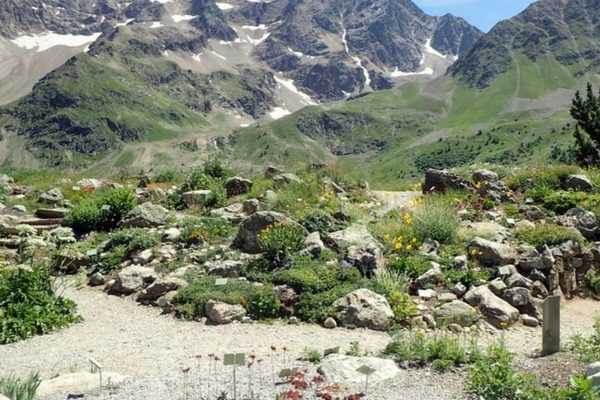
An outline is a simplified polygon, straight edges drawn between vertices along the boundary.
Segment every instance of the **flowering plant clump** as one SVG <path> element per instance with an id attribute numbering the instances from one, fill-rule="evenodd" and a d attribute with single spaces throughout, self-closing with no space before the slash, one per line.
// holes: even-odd
<path id="1" fill-rule="evenodd" d="M 303 228 L 296 224 L 284 223 L 280 223 L 269 226 L 260 233 L 258 237 L 258 243 L 261 250 L 266 253 L 266 256 L 274 262 L 279 263 L 289 259 L 294 254 L 302 249 L 305 237 L 305 232 Z"/>

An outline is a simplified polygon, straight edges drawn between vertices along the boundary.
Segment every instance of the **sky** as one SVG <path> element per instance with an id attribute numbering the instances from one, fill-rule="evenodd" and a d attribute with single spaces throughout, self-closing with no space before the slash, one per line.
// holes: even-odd
<path id="1" fill-rule="evenodd" d="M 489 31 L 496 23 L 502 20 L 513 16 L 521 12 L 530 4 L 535 0 L 412 0 L 418 5 L 427 13 L 431 15 L 442 15 L 449 13 L 462 17 L 485 32 Z"/>

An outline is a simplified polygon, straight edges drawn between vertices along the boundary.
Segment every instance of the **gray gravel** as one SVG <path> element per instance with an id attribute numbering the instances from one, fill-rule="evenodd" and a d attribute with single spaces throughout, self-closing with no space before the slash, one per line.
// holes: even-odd
<path id="1" fill-rule="evenodd" d="M 225 326 L 207 326 L 197 322 L 181 321 L 160 313 L 157 309 L 138 305 L 130 299 L 113 297 L 89 288 L 78 290 L 70 288 L 64 294 L 77 302 L 83 322 L 56 333 L 0 347 L 0 371 L 4 374 L 26 375 L 32 371 L 39 371 L 44 379 L 66 373 L 89 369 L 88 359 L 92 357 L 104 365 L 105 370 L 119 373 L 130 377 L 127 383 L 116 389 L 87 397 L 107 399 L 141 399 L 165 400 L 186 399 L 182 368 L 189 367 L 188 400 L 199 398 L 200 388 L 192 388 L 192 382 L 207 381 L 208 361 L 201 362 L 199 379 L 196 355 L 202 355 L 205 361 L 211 352 L 221 357 L 226 352 L 254 352 L 262 361 L 262 386 L 257 375 L 254 379 L 257 394 L 254 399 L 271 399 L 286 387 L 273 385 L 270 369 L 278 370 L 284 367 L 298 367 L 309 368 L 309 379 L 314 375 L 314 367 L 294 360 L 300 357 L 306 348 L 321 350 L 338 346 L 345 350 L 356 340 L 362 348 L 372 354 L 379 353 L 389 341 L 388 334 L 360 329 L 354 330 L 339 329 L 329 330 L 313 325 L 303 324 L 295 326 L 277 322 L 272 324 L 236 324 Z M 403 371 L 393 379 L 370 390 L 370 399 L 379 400 L 420 399 L 443 400 L 460 398 L 462 377 L 452 374 L 439 375 L 427 371 Z M 211 377 L 212 391 L 216 385 L 231 393 L 230 377 L 231 371 L 220 365 L 216 376 Z M 288 350 L 285 361 L 281 353 L 275 357 L 271 368 L 271 345 L 279 349 L 285 346 Z M 247 391 L 248 377 L 246 368 L 240 370 L 241 390 Z M 351 386 L 347 392 L 361 389 Z M 206 393 L 205 382 L 201 393 Z"/>

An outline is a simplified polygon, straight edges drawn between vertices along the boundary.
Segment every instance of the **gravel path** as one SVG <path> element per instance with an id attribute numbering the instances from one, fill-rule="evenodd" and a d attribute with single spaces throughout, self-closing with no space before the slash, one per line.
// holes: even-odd
<path id="1" fill-rule="evenodd" d="M 84 322 L 51 335 L 36 337 L 26 341 L 0 347 L 0 371 L 4 374 L 26 375 L 32 371 L 39 371 L 44 378 L 88 369 L 88 359 L 92 357 L 104 365 L 105 370 L 119 373 L 132 378 L 114 393 L 103 392 L 102 399 L 135 399 L 172 400 L 184 398 L 181 367 L 191 367 L 196 370 L 194 356 L 200 354 L 235 352 L 255 352 L 269 364 L 271 345 L 289 348 L 288 360 L 292 360 L 302 354 L 305 348 L 322 350 L 340 345 L 345 352 L 353 341 L 359 342 L 362 349 L 374 353 L 381 351 L 389 341 L 388 334 L 364 330 L 324 329 L 314 325 L 260 324 L 237 324 L 225 326 L 208 326 L 195 322 L 178 321 L 170 316 L 161 315 L 158 309 L 136 305 L 132 300 L 113 297 L 92 289 L 85 288 L 80 290 L 67 289 L 65 295 L 76 301 Z M 402 371 L 389 383 L 372 389 L 371 399 L 390 400 L 423 398 L 445 400 L 460 397 L 462 379 L 449 379 L 448 375 L 431 374 L 427 371 Z M 278 360 L 274 368 L 296 366 L 293 361 Z M 269 400 L 274 398 L 273 392 L 259 398 Z"/>

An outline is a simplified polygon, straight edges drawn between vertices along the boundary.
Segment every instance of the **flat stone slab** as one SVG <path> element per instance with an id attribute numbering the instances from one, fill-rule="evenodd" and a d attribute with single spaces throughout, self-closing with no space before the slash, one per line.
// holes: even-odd
<path id="1" fill-rule="evenodd" d="M 99 375 L 95 373 L 85 372 L 79 372 L 61 375 L 52 379 L 42 381 L 37 392 L 37 397 L 42 397 L 59 394 L 64 395 L 71 393 L 88 393 L 99 389 Z M 103 387 L 113 387 L 118 386 L 124 382 L 126 377 L 117 373 L 116 372 L 103 372 Z"/>
<path id="2" fill-rule="evenodd" d="M 355 357 L 339 354 L 333 354 L 323 359 L 319 369 L 329 382 L 335 382 L 342 385 L 352 385 L 363 384 L 366 376 L 357 371 L 361 367 L 366 366 L 375 370 L 373 374 L 369 376 L 369 385 L 374 385 L 393 378 L 401 371 L 393 360 L 371 357 Z"/>

